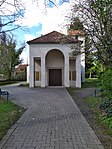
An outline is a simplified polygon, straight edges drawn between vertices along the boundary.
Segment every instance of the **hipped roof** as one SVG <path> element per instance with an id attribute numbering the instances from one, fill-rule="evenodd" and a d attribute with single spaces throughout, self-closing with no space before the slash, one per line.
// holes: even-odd
<path id="1" fill-rule="evenodd" d="M 56 31 L 53 31 L 49 33 L 41 36 L 32 40 L 26 42 L 29 44 L 58 44 L 61 43 L 59 44 L 64 43 L 77 43 L 82 41 L 78 40 L 77 40 L 72 37 L 68 35 L 66 35 Z"/>

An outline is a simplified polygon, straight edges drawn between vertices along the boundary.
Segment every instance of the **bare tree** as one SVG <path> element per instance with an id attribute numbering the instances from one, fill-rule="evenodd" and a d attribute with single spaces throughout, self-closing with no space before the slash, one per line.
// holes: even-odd
<path id="1" fill-rule="evenodd" d="M 102 64 L 106 67 L 112 67 L 112 1 L 110 0 L 82 0 L 84 1 L 79 1 L 76 3 L 74 3 L 73 12 L 72 18 L 73 17 L 79 16 L 81 20 L 83 23 L 85 32 L 88 34 L 91 40 L 93 45 L 97 52 L 95 52 L 96 55 Z"/>
<path id="2" fill-rule="evenodd" d="M 19 19 L 24 17 L 24 13 L 26 8 L 25 7 L 25 2 L 24 4 L 23 0 L 0 0 L 0 32 L 1 34 L 2 30 L 6 32 L 12 31 L 21 27 L 21 24 L 16 23 Z M 43 4 L 45 7 L 45 11 L 49 4 L 51 4 L 57 7 L 57 3 L 55 1 L 51 0 L 43 0 Z M 32 4 L 33 3 L 39 7 L 40 2 L 38 1 L 40 0 L 32 0 Z M 26 3 L 28 3 L 27 1 Z"/>
<path id="3" fill-rule="evenodd" d="M 19 25 L 15 22 L 18 21 L 19 18 L 24 16 L 24 12 L 25 8 L 23 3 L 22 0 L 9 0 L 11 1 L 7 0 L 1 0 L 0 3 L 0 32 L 1 34 L 2 30 L 6 32 L 8 32 L 19 28 L 20 26 L 21 28 L 21 24 Z"/>

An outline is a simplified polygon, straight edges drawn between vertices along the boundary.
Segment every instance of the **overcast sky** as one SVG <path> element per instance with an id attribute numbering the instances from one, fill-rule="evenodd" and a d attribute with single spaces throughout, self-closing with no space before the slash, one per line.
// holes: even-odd
<path id="1" fill-rule="evenodd" d="M 51 3 L 49 3 L 49 5 L 45 10 L 44 0 L 38 0 L 38 5 L 36 1 L 37 0 L 21 0 L 24 4 L 25 8 L 24 12 L 24 16 L 21 20 L 21 18 L 15 23 L 20 24 L 22 24 L 20 25 L 27 28 L 27 30 L 26 31 L 18 30 L 14 31 L 15 37 L 16 38 L 18 42 L 22 43 L 40 36 L 55 30 L 66 34 L 66 24 L 68 24 L 67 21 L 67 16 L 69 16 L 72 3 L 73 0 L 54 0 L 55 6 Z M 24 63 L 28 62 L 27 61 L 28 53 L 28 48 L 25 49 L 21 56 L 22 57 L 24 58 Z M 9 1 L 14 1 L 12 0 L 11 0 Z M 7 6 L 4 7 L 7 8 Z M 9 10 L 9 5 L 8 8 Z M 12 11 L 12 6 L 11 9 Z M 5 12 L 6 14 L 6 9 Z"/>
<path id="2" fill-rule="evenodd" d="M 45 6 L 46 5 L 42 4 L 44 0 L 41 0 L 41 2 L 39 2 L 38 7 L 36 3 L 37 2 L 32 3 L 32 0 L 28 0 L 28 2 L 26 4 L 26 9 L 24 14 L 24 18 L 18 21 L 18 23 L 23 25 L 24 26 L 28 27 L 28 31 L 30 32 L 24 34 L 25 41 L 26 40 L 28 40 L 38 36 L 42 34 L 45 34 L 54 30 L 62 32 L 65 32 L 66 30 L 65 28 L 67 17 L 65 16 L 69 15 L 70 11 L 70 5 L 69 0 L 64 0 L 62 1 L 66 1 L 62 3 L 61 0 L 53 0 L 57 2 L 56 3 L 57 7 L 52 4 L 52 2 L 45 10 Z"/>

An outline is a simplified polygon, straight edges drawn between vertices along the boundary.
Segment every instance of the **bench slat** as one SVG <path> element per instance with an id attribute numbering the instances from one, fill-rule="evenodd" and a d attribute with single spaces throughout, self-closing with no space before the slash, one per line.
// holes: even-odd
<path id="1" fill-rule="evenodd" d="M 3 95 L 7 95 L 7 101 L 8 99 L 9 92 L 7 91 L 2 91 L 0 87 L 0 96 Z"/>

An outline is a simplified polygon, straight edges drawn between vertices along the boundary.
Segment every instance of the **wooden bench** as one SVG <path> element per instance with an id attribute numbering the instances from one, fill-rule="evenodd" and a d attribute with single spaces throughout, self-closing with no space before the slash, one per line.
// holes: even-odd
<path id="1" fill-rule="evenodd" d="M 0 87 L 0 97 L 2 95 L 6 95 L 7 96 L 7 100 L 8 100 L 9 92 L 7 91 L 2 91 Z"/>

